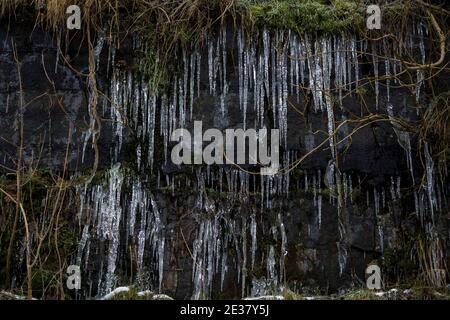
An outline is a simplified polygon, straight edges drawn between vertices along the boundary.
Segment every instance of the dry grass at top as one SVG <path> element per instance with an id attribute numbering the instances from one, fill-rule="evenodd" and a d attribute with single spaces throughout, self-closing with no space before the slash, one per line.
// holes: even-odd
<path id="1" fill-rule="evenodd" d="M 0 16 L 10 15 L 14 15 L 25 10 L 34 11 L 38 22 L 43 23 L 48 27 L 55 28 L 59 26 L 64 25 L 67 17 L 66 10 L 69 5 L 78 5 L 82 8 L 83 16 L 83 23 L 95 26 L 102 22 L 102 19 L 107 19 L 116 24 L 116 28 L 123 17 L 134 17 L 136 24 L 138 19 L 146 20 L 153 19 L 156 21 L 163 21 L 170 24 L 194 20 L 198 22 L 203 22 L 203 26 L 210 24 L 222 16 L 227 12 L 233 10 L 237 4 L 238 0 L 174 0 L 170 1 L 154 0 L 2 0 L 0 3 Z M 211 16 L 211 12 L 216 13 Z"/>

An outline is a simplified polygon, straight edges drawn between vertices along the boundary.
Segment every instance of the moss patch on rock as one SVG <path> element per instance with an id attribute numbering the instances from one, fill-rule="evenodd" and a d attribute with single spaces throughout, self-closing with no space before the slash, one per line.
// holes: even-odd
<path id="1" fill-rule="evenodd" d="M 251 18 L 257 26 L 265 26 L 284 29 L 291 29 L 300 33 L 305 32 L 330 33 L 341 32 L 362 24 L 364 20 L 362 13 L 357 3 L 353 1 L 337 0 L 332 1 L 290 0 L 276 0 L 264 1 L 242 0 L 241 4 L 245 9 L 249 11 Z"/>

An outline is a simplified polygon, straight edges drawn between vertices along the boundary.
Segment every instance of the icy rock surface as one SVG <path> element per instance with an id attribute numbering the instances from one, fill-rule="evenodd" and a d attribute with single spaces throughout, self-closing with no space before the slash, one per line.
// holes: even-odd
<path id="1" fill-rule="evenodd" d="M 25 135 L 32 141 L 39 134 L 44 121 L 53 123 L 50 136 L 52 148 L 43 152 L 43 162 L 60 169 L 67 142 L 67 128 L 72 125 L 74 149 L 69 156 L 70 169 L 92 164 L 95 139 L 99 138 L 101 180 L 79 185 L 76 191 L 79 202 L 77 221 L 79 239 L 74 261 L 83 271 L 83 295 L 101 297 L 129 281 L 134 281 L 153 292 L 168 293 L 179 298 L 204 299 L 225 294 L 229 297 L 264 296 L 270 288 L 277 288 L 287 280 L 302 282 L 312 279 L 318 285 L 336 288 L 349 283 L 353 270 L 363 277 L 366 261 L 394 246 L 402 211 L 414 213 L 434 245 L 429 263 L 436 270 L 443 268 L 436 227 L 448 207 L 448 181 L 438 173 L 431 144 L 422 148 L 423 170 L 417 157 L 417 137 L 396 123 L 396 118 L 417 119 L 429 106 L 423 91 L 428 89 L 423 73 L 417 72 L 413 95 L 397 89 L 398 79 L 389 77 L 401 71 L 400 55 L 388 41 L 373 43 L 345 34 L 330 36 L 301 35 L 289 30 L 261 30 L 250 35 L 242 30 L 233 30 L 228 26 L 205 38 L 202 44 L 180 49 L 177 72 L 172 73 L 168 88 L 157 90 L 137 71 L 114 63 L 119 50 L 101 36 L 95 44 L 96 81 L 108 99 L 95 95 L 93 82 L 87 83 L 87 95 L 83 94 L 78 78 L 55 57 L 50 69 L 59 93 L 63 93 L 70 122 L 58 113 L 50 119 L 27 117 Z M 175 128 L 192 129 L 193 120 L 204 120 L 204 127 L 255 129 L 278 128 L 281 134 L 280 172 L 272 176 L 257 176 L 253 167 L 217 166 L 177 167 L 170 162 L 170 136 Z M 17 143 L 17 128 L 11 125 L 22 115 L 14 108 L 19 102 L 15 66 L 2 54 L 0 60 L 3 72 L 0 76 L 0 123 L 6 136 Z M 29 53 L 23 60 L 23 68 L 31 71 L 23 77 L 29 94 L 54 89 L 46 86 L 45 73 L 38 67 L 41 58 Z M 428 62 L 425 25 L 412 26 L 403 49 L 418 56 L 421 62 Z M 355 116 L 382 115 L 386 118 L 378 127 L 365 128 L 349 136 L 355 128 Z M 96 131 L 94 115 L 89 111 L 97 98 L 97 112 L 104 120 L 101 133 Z M 1 141 L 0 160 L 5 165 L 10 161 L 11 147 Z M 358 102 L 357 88 L 367 91 L 367 111 Z M 130 49 L 137 52 L 143 47 L 136 38 Z M 27 150 L 26 159 L 33 159 L 39 150 Z M 443 284 L 441 273 L 435 272 L 435 282 Z M 31 74 L 40 74 L 43 81 L 28 78 Z M 408 110 L 418 100 L 422 108 Z M 266 284 L 263 290 L 256 280 L 263 278 Z M 310 153 L 314 155 L 299 163 L 299 159 Z M 106 56 L 108 71 L 102 68 Z M 391 53 L 387 59 L 382 58 L 385 52 Z"/>

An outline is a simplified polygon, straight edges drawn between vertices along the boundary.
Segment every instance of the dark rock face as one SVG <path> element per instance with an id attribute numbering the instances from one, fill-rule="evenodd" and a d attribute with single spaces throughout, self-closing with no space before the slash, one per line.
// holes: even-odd
<path id="1" fill-rule="evenodd" d="M 331 156 L 327 143 L 299 166 L 290 176 L 290 192 L 270 195 L 270 209 L 260 198 L 260 178 L 249 177 L 248 194 L 238 187 L 234 192 L 218 192 L 218 178 L 215 183 L 199 177 L 198 167 L 182 167 L 159 161 L 150 175 L 147 167 L 125 180 L 119 200 L 123 209 L 116 270 L 124 277 L 115 278 L 114 283 L 127 282 L 137 268 L 131 257 L 140 240 L 126 230 L 130 212 L 133 180 L 138 178 L 152 190 L 159 212 L 164 242 L 163 251 L 156 261 L 152 245 L 146 247 L 143 258 L 148 270 L 140 281 L 140 285 L 158 288 L 158 261 L 163 260 L 162 291 L 175 298 L 190 299 L 196 291 L 194 278 L 195 265 L 193 256 L 200 225 L 206 220 L 214 221 L 214 214 L 221 210 L 219 239 L 224 243 L 228 241 L 228 249 L 214 250 L 209 247 L 202 254 L 213 253 L 213 258 L 222 261 L 224 250 L 228 252 L 227 271 L 222 284 L 220 271 L 215 274 L 210 287 L 203 290 L 204 297 L 233 298 L 251 295 L 252 279 L 275 278 L 291 287 L 317 287 L 329 292 L 351 284 L 365 283 L 364 272 L 369 263 L 382 257 L 383 251 L 400 246 L 400 238 L 414 233 L 415 223 L 410 217 L 415 211 L 413 193 L 391 196 L 399 178 L 403 189 L 412 184 L 404 149 L 399 146 L 398 139 L 389 121 L 379 121 L 362 128 L 337 147 L 340 155 L 338 163 L 347 194 L 343 198 L 344 203 L 339 207 L 337 197 L 327 187 L 324 179 Z M 73 44 L 64 55 L 57 51 L 54 40 L 44 31 L 36 30 L 30 35 L 29 30 L 0 28 L 0 41 L 0 164 L 13 168 L 19 139 L 16 120 L 23 109 L 25 163 L 59 171 L 63 169 L 65 154 L 68 149 L 68 167 L 71 172 L 89 169 L 95 160 L 89 143 L 83 153 L 83 133 L 89 128 L 88 97 L 85 77 L 79 74 L 88 72 L 87 53 Z M 202 120 L 204 128 L 241 128 L 243 121 L 239 98 L 239 67 L 230 63 L 228 69 L 230 88 L 225 100 L 226 116 L 222 117 L 219 97 L 209 94 L 207 71 L 201 73 L 200 95 L 194 101 L 194 120 Z M 312 138 L 316 147 L 326 138 L 327 116 L 325 112 L 314 113 L 311 109 L 310 92 L 306 90 L 304 97 L 289 99 L 287 149 L 298 157 L 308 154 Z M 92 237 L 89 242 L 91 256 L 81 248 L 80 256 L 87 260 L 83 272 L 85 276 L 83 296 L 96 295 L 106 268 L 111 240 Z M 99 169 L 110 167 L 114 157 L 114 130 L 105 111 L 99 143 Z M 405 90 L 391 88 L 390 103 L 396 107 L 396 114 L 410 121 L 417 120 L 414 97 Z M 354 94 L 345 99 L 343 110 L 335 108 L 338 122 L 367 112 Z M 136 162 L 135 131 L 125 128 L 120 162 Z M 375 105 L 375 93 L 369 92 L 365 97 L 369 112 L 387 115 L 388 100 L 383 86 L 380 90 L 378 111 Z M 104 48 L 97 77 L 100 90 L 107 92 L 110 80 L 106 70 L 107 52 Z M 257 245 L 254 264 L 250 267 L 252 242 L 251 227 L 252 214 L 256 222 Z M 349 123 L 337 134 L 342 138 L 356 128 L 359 123 Z M 413 158 L 415 180 L 419 180 L 423 172 L 417 158 Z M 162 138 L 158 135 L 154 153 L 163 154 Z M 15 43 L 21 72 L 19 77 L 11 43 Z M 270 274 L 270 249 L 274 250 L 273 260 L 276 276 Z M 201 69 L 208 70 L 207 53 L 204 49 Z M 270 112 L 266 110 L 266 127 L 274 127 Z M 249 111 L 246 123 L 255 123 L 255 112 Z M 412 138 L 412 156 L 419 153 Z M 198 206 L 199 196 L 214 209 L 206 205 Z M 224 190 L 231 190 L 224 173 Z M 341 228 L 345 228 L 346 242 L 342 243 Z M 444 203 L 448 196 L 443 185 L 442 196 Z M 442 214 L 444 230 L 449 230 Z M 313 191 L 313 180 L 320 188 Z M 142 222 L 143 217 L 137 217 L 136 225 Z M 230 45 L 229 55 L 237 49 Z M 215 167 L 210 169 L 218 175 L 219 169 Z M 242 272 L 246 273 L 244 289 L 243 282 Z M 384 74 L 384 67 L 380 65 L 380 74 Z M 351 196 L 349 184 L 354 184 Z M 192 130 L 192 122 L 186 125 Z"/>
<path id="2" fill-rule="evenodd" d="M 16 147 L 20 142 L 20 138 L 16 129 L 16 120 L 20 112 L 21 99 L 23 99 L 24 134 L 25 162 L 31 164 L 40 160 L 41 165 L 56 169 L 61 169 L 68 141 L 71 152 L 68 160 L 75 163 L 77 156 L 75 145 L 77 128 L 83 128 L 84 113 L 86 112 L 86 98 L 81 81 L 75 72 L 61 62 L 63 58 L 58 54 L 53 40 L 49 34 L 36 29 L 31 35 L 29 28 L 18 28 L 9 33 L 2 27 L 0 35 L 0 41 L 2 45 L 0 66 L 2 71 L 0 78 L 1 123 L 3 139 L 1 145 L 3 163 L 11 167 L 17 151 Z M 14 57 L 14 45 L 16 49 L 17 58 L 20 63 L 21 77 L 21 83 L 19 80 L 17 63 Z"/>

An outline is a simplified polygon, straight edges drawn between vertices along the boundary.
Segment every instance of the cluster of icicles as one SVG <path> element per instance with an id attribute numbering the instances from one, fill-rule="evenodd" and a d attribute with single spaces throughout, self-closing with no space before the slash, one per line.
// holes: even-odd
<path id="1" fill-rule="evenodd" d="M 280 30 L 271 32 L 264 30 L 251 36 L 240 30 L 232 34 L 223 27 L 217 35 L 209 37 L 204 48 L 194 47 L 190 51 L 183 50 L 180 59 L 180 74 L 175 74 L 168 89 L 158 93 L 136 72 L 113 67 L 109 94 L 110 98 L 103 101 L 103 116 L 112 120 L 114 134 L 116 138 L 116 148 L 112 154 L 116 160 L 121 149 L 126 126 L 130 126 L 142 142 L 136 149 L 136 156 L 140 165 L 145 150 L 147 167 L 154 168 L 154 148 L 157 132 L 163 137 L 165 161 L 171 133 L 176 129 L 185 127 L 194 117 L 194 103 L 197 96 L 208 94 L 216 99 L 225 118 L 227 110 L 227 99 L 230 92 L 230 71 L 233 66 L 228 64 L 230 51 L 237 55 L 237 65 L 239 88 L 239 103 L 243 120 L 242 127 L 262 128 L 268 125 L 264 114 L 272 112 L 273 128 L 279 128 L 283 147 L 287 149 L 287 118 L 289 97 L 300 101 L 303 88 L 309 88 L 312 96 L 314 111 L 327 113 L 330 150 L 334 159 L 336 151 L 334 132 L 335 111 L 333 105 L 334 96 L 342 109 L 344 96 L 360 86 L 372 83 L 374 87 L 377 111 L 380 105 L 380 84 L 384 85 L 386 92 L 385 112 L 390 101 L 391 81 L 398 83 L 396 75 L 402 72 L 401 59 L 395 57 L 407 54 L 411 56 L 420 55 L 421 62 L 426 63 L 424 33 L 429 33 L 426 24 L 418 23 L 407 35 L 404 46 L 395 46 L 387 41 L 376 43 L 346 35 L 316 38 L 306 35 L 302 37 L 293 32 Z M 418 70 L 415 88 L 416 97 L 419 101 L 424 79 L 423 71 Z M 95 136 L 95 119 L 90 119 L 91 128 L 85 132 L 83 156 L 90 136 Z M 106 40 L 101 36 L 95 48 L 96 66 L 100 63 L 100 55 Z M 361 69 L 364 60 L 372 62 L 373 76 L 363 75 Z M 113 42 L 109 46 L 108 70 L 115 58 L 115 48 Z M 201 88 L 202 73 L 207 73 L 208 88 Z M 254 123 L 248 123 L 248 112 L 255 112 Z M 135 40 L 135 50 L 143 50 L 143 44 Z M 160 123 L 159 132 L 156 127 L 156 122 Z M 201 70 L 206 64 L 208 70 Z"/>
<path id="2" fill-rule="evenodd" d="M 163 181 L 158 180 L 157 188 L 163 188 L 167 190 L 189 186 L 199 195 L 192 213 L 198 224 L 194 242 L 191 244 L 193 299 L 208 298 L 212 295 L 214 279 L 220 279 L 220 290 L 224 289 L 225 280 L 230 276 L 228 270 L 235 270 L 236 281 L 240 284 L 243 297 L 247 293 L 249 272 L 253 271 L 256 264 L 266 266 L 266 280 L 272 287 L 283 283 L 285 260 L 288 253 L 285 221 L 286 213 L 279 213 L 270 226 L 263 218 L 264 207 L 268 204 L 277 211 L 280 203 L 269 198 L 261 197 L 261 209 L 250 213 L 242 212 L 232 218 L 234 200 L 245 201 L 258 191 L 250 188 L 251 175 L 235 169 L 221 169 L 217 172 L 207 169 L 198 168 L 195 173 L 197 182 L 174 176 Z M 90 247 L 93 242 L 95 250 L 99 250 L 98 240 L 104 245 L 106 255 L 100 266 L 95 269 L 99 272 L 96 292 L 104 294 L 121 284 L 115 273 L 116 266 L 122 263 L 120 256 L 125 254 L 119 247 L 137 246 L 136 260 L 138 272 L 144 271 L 144 256 L 153 261 L 150 266 L 158 275 L 158 284 L 153 289 L 161 290 L 164 276 L 164 257 L 171 244 L 170 237 L 176 231 L 164 225 L 154 197 L 138 178 L 126 179 L 121 168 L 117 166 L 109 171 L 106 184 L 80 188 L 79 193 L 81 197 L 80 221 L 83 230 L 78 250 L 77 263 L 87 269 L 90 260 L 94 260 L 100 252 L 91 252 Z M 374 187 L 366 192 L 367 208 L 372 208 L 376 218 L 381 221 L 385 214 L 395 215 L 402 195 L 400 177 L 391 177 L 391 185 Z M 420 192 L 418 197 L 419 215 L 422 220 L 447 207 L 443 181 L 433 181 L 433 164 L 429 158 L 426 164 L 429 171 L 427 188 Z M 307 225 L 307 236 L 311 237 L 313 231 L 320 231 L 322 225 L 323 189 L 322 179 L 329 179 L 318 170 L 306 173 L 302 181 L 295 179 L 296 188 L 312 195 L 317 214 Z M 354 205 L 354 190 L 362 187 L 361 177 L 345 173 L 340 176 L 344 207 Z M 347 248 L 338 242 L 338 263 L 341 274 L 345 271 L 347 260 Z M 381 252 L 390 244 L 383 234 L 383 226 L 380 222 L 377 231 L 377 246 Z M 228 196 L 228 201 L 218 202 L 209 198 L 207 189 L 214 189 Z M 431 255 L 430 263 L 439 269 L 442 259 Z M 270 235 L 265 234 L 265 244 L 258 243 L 262 230 L 269 230 Z M 337 197 L 329 196 L 329 205 L 337 207 Z M 428 221 L 429 226 L 432 230 L 432 221 Z M 284 190 L 278 190 L 278 194 L 283 194 Z M 267 237 L 272 239 L 268 244 Z"/>
<path id="3" fill-rule="evenodd" d="M 195 99 L 203 93 L 215 97 L 224 117 L 227 112 L 227 97 L 230 92 L 228 56 L 233 49 L 237 54 L 239 85 L 239 99 L 244 129 L 249 127 L 260 128 L 266 126 L 265 114 L 272 111 L 274 127 L 279 128 L 283 147 L 282 166 L 289 167 L 299 156 L 298 152 L 287 148 L 287 121 L 288 97 L 300 99 L 302 87 L 309 87 L 313 100 L 314 111 L 327 113 L 330 151 L 332 158 L 326 171 L 307 172 L 301 180 L 294 180 L 289 173 L 258 178 L 259 189 L 255 176 L 233 168 L 205 168 L 196 170 L 197 182 L 163 173 L 157 169 L 157 187 L 180 188 L 188 187 L 199 192 L 196 210 L 209 214 L 199 216 L 196 239 L 192 245 L 192 267 L 193 299 L 211 297 L 215 277 L 220 276 L 221 291 L 229 269 L 233 264 L 244 296 L 247 286 L 248 271 L 261 262 L 266 268 L 268 281 L 277 284 L 282 283 L 285 258 L 287 254 L 287 238 L 282 213 L 271 228 L 273 239 L 279 246 L 269 245 L 257 256 L 258 242 L 256 213 L 236 218 L 229 218 L 231 208 L 217 207 L 206 195 L 206 188 L 224 192 L 234 197 L 246 197 L 260 192 L 261 212 L 266 208 L 273 208 L 272 198 L 281 194 L 289 195 L 290 185 L 313 193 L 317 215 L 316 224 L 308 227 L 320 229 L 322 222 L 322 189 L 330 188 L 330 204 L 339 207 L 337 199 L 342 199 L 344 206 L 352 204 L 354 186 L 361 188 L 361 178 L 337 171 L 334 164 L 337 148 L 334 133 L 335 110 L 331 96 L 336 96 L 342 108 L 345 93 L 361 85 L 365 80 L 360 69 L 362 54 L 368 52 L 374 68 L 376 104 L 379 108 L 380 81 L 383 81 L 388 103 L 390 99 L 390 79 L 379 80 L 383 75 L 388 76 L 401 70 L 401 62 L 393 57 L 379 61 L 377 48 L 365 41 L 357 41 L 354 37 L 340 36 L 313 39 L 307 36 L 302 38 L 293 32 L 264 30 L 251 37 L 239 30 L 233 38 L 224 27 L 216 36 L 208 38 L 204 52 L 197 47 L 181 55 L 181 74 L 175 75 L 170 90 L 157 94 L 137 73 L 114 68 L 109 90 L 110 102 L 104 102 L 103 115 L 111 117 L 116 144 L 112 153 L 114 161 L 118 161 L 126 131 L 126 125 L 130 125 L 141 142 L 136 148 L 136 169 L 146 168 L 153 171 L 156 135 L 160 135 L 164 143 L 164 153 L 166 161 L 171 131 L 186 125 L 195 118 Z M 81 199 L 80 222 L 83 229 L 76 263 L 87 266 L 96 254 L 90 250 L 92 241 L 102 241 L 107 248 L 107 256 L 97 275 L 97 293 L 107 293 L 117 284 L 116 269 L 122 244 L 130 241 L 137 245 L 137 269 L 143 269 L 144 255 L 151 258 L 158 275 L 158 289 L 161 290 L 164 274 L 164 256 L 169 244 L 165 239 L 169 232 L 162 224 L 159 211 L 153 196 L 139 179 L 127 180 L 117 164 L 110 171 L 107 185 L 85 185 L 79 191 Z M 425 156 L 427 168 L 427 188 L 416 194 L 416 211 L 423 221 L 445 207 L 445 187 L 434 179 L 432 160 L 428 150 Z M 373 208 L 377 217 L 387 206 L 392 213 L 394 202 L 400 198 L 400 178 L 392 177 L 392 186 L 374 188 L 371 194 L 367 190 L 367 206 Z M 338 244 L 339 257 L 338 262 L 341 274 L 345 271 L 347 262 L 346 231 L 343 220 L 339 219 L 340 240 Z M 413 179 L 414 179 L 409 134 L 396 131 L 400 144 L 404 146 Z M 410 36 L 409 48 L 414 48 L 413 36 L 419 37 L 419 50 L 425 62 L 425 52 L 423 40 L 424 25 L 419 25 Z M 305 145 L 309 152 L 316 146 L 313 134 L 305 136 Z M 419 100 L 424 75 L 418 70 L 416 96 Z M 200 81 L 203 72 L 207 72 L 208 88 L 202 88 Z M 383 229 L 378 229 L 380 250 L 384 248 Z M 104 43 L 100 40 L 96 47 L 97 62 Z M 254 123 L 247 123 L 249 111 L 256 114 Z M 110 45 L 109 61 L 114 61 L 114 46 Z M 85 134 L 85 151 L 87 142 L 94 129 Z M 231 246 L 236 253 L 232 258 L 228 256 Z M 388 105 L 386 109 L 391 117 L 394 111 Z M 209 66 L 206 71 L 200 69 L 203 65 Z M 126 234 L 120 231 L 125 225 Z M 438 258 L 433 263 L 439 267 Z M 132 193 L 123 190 L 126 186 Z"/>
<path id="4" fill-rule="evenodd" d="M 119 260 L 118 256 L 121 252 L 120 245 L 124 243 L 126 248 L 131 244 L 137 247 L 136 262 L 138 270 L 143 269 L 144 255 L 157 262 L 156 267 L 159 277 L 158 287 L 160 292 L 163 276 L 164 252 L 165 242 L 159 210 L 152 194 L 146 191 L 140 180 L 127 180 L 119 164 L 109 170 L 109 174 L 106 178 L 108 184 L 91 186 L 85 185 L 78 190 L 80 197 L 80 209 L 78 217 L 83 231 L 78 247 L 76 262 L 78 266 L 83 266 L 87 271 L 90 262 L 100 255 L 99 248 L 104 245 L 105 257 L 100 259 L 100 265 L 93 268 L 98 271 L 95 292 L 100 295 L 108 293 L 119 283 L 115 271 Z M 125 186 L 131 188 L 130 193 L 124 191 Z M 91 296 L 92 288 L 91 286 L 86 296 Z M 123 224 L 126 226 L 125 233 L 121 233 Z M 92 242 L 96 252 L 91 251 Z M 95 285 L 91 281 L 90 286 Z M 125 197 L 130 194 L 130 198 Z"/>

